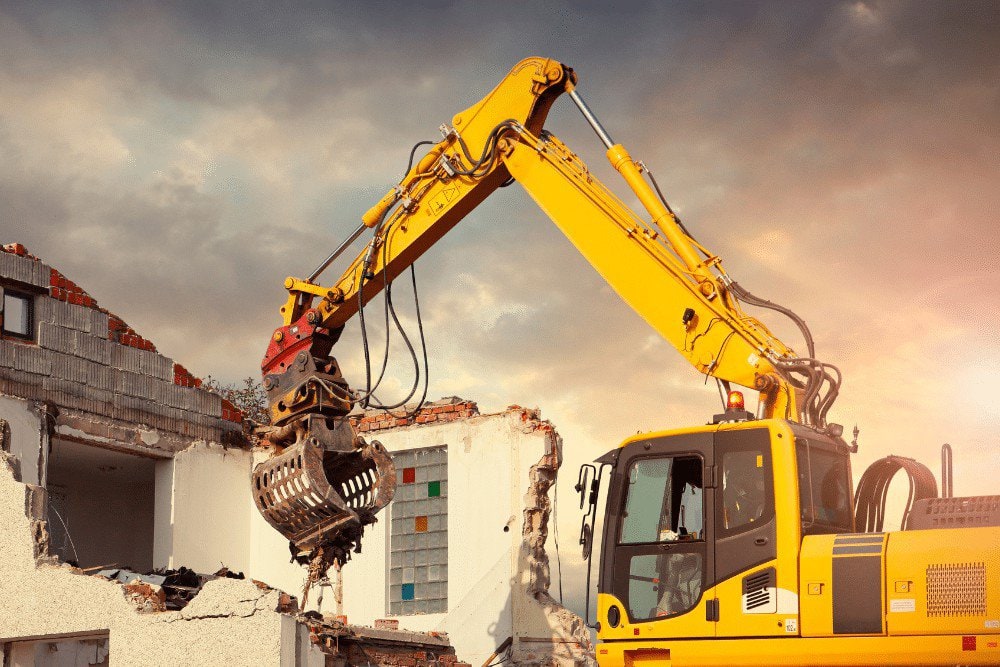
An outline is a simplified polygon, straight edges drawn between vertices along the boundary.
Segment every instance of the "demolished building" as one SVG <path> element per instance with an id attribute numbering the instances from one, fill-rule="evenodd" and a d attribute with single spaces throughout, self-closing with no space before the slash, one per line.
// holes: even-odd
<path id="1" fill-rule="evenodd" d="M 340 586 L 302 610 L 296 599 L 306 577 L 302 568 L 289 562 L 287 544 L 258 514 L 250 494 L 249 471 L 269 453 L 244 434 L 240 412 L 95 300 L 61 273 L 14 243 L 0 251 L 0 533 L 0 640 L 6 665 L 123 664 L 340 665 L 447 665 L 484 659 L 508 638 L 506 653 L 515 664 L 590 664 L 589 636 L 581 620 L 548 598 L 548 564 L 545 546 L 549 486 L 559 465 L 561 443 L 554 429 L 534 412 L 517 408 L 482 416 L 473 402 L 451 399 L 430 405 L 415 415 L 363 414 L 354 419 L 358 431 L 381 440 L 395 456 L 400 492 L 380 523 L 370 527 L 363 552 L 343 569 Z M 488 511 L 481 506 L 483 488 L 492 490 Z"/>
<path id="2" fill-rule="evenodd" d="M 380 441 L 392 455 L 397 474 L 396 496 L 378 523 L 367 530 L 363 549 L 342 571 L 344 607 L 350 620 L 368 624 L 381 616 L 390 616 L 410 629 L 447 631 L 461 657 L 479 665 L 508 638 L 510 659 L 516 664 L 588 664 L 591 647 L 588 631 L 580 617 L 560 606 L 549 594 L 550 568 L 546 545 L 551 507 L 549 492 L 561 463 L 562 441 L 551 422 L 542 420 L 538 411 L 515 406 L 495 414 L 480 414 L 476 403 L 452 397 L 429 405 L 415 414 L 372 411 L 356 420 L 356 430 L 364 437 Z"/>

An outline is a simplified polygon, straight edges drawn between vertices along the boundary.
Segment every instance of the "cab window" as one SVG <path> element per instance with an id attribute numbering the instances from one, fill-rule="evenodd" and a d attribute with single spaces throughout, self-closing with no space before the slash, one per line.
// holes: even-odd
<path id="1" fill-rule="evenodd" d="M 627 604 L 631 620 L 649 620 L 682 614 L 694 608 L 701 596 L 705 578 L 705 535 L 703 461 L 698 455 L 637 459 L 627 468 L 625 499 L 619 533 L 619 543 L 630 552 L 627 562 L 627 589 L 617 593 Z M 656 544 L 674 543 L 670 552 L 664 553 Z"/>
<path id="2" fill-rule="evenodd" d="M 620 544 L 652 543 L 704 539 L 704 494 L 702 480 L 702 463 L 700 458 L 689 456 L 642 459 L 635 461 L 628 470 L 626 499 L 620 534 Z"/>
<path id="3" fill-rule="evenodd" d="M 850 496 L 851 480 L 847 455 L 816 446 L 807 440 L 798 439 L 796 445 L 801 515 L 803 534 L 815 534 L 845 532 L 853 532 L 853 513 Z"/>
<path id="4" fill-rule="evenodd" d="M 702 553 L 651 554 L 632 557 L 630 563 L 628 601 L 630 617 L 634 619 L 651 619 L 677 615 L 691 610 L 701 598 L 704 566 Z"/>
<path id="5" fill-rule="evenodd" d="M 722 480 L 722 518 L 719 535 L 724 536 L 731 535 L 755 528 L 770 520 L 773 515 L 773 507 L 770 481 L 772 477 L 769 452 L 755 448 L 730 450 L 723 452 L 721 458 Z"/>

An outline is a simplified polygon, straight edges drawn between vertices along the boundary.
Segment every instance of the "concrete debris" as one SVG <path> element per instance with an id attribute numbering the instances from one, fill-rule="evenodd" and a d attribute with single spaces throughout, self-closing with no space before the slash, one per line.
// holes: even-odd
<path id="1" fill-rule="evenodd" d="M 180 617 L 185 620 L 215 618 L 248 617 L 260 611 L 277 611 L 281 593 L 268 587 L 261 587 L 252 581 L 221 578 L 208 581 L 196 596 L 180 611 Z"/>
<path id="2" fill-rule="evenodd" d="M 306 614 L 298 618 L 309 627 L 311 642 L 332 658 L 326 664 L 335 667 L 347 667 L 355 665 L 377 665 L 387 667 L 472 667 L 458 660 L 446 634 L 435 632 L 417 632 L 380 627 L 351 626 L 326 618 L 317 618 L 319 614 Z"/>
<path id="3" fill-rule="evenodd" d="M 31 654 L 33 638 L 72 634 L 112 636 L 115 665 L 168 664 L 279 664 L 347 666 L 371 664 L 389 667 L 472 667 L 458 661 L 447 635 L 350 626 L 314 612 L 302 614 L 294 597 L 224 567 L 212 575 L 198 574 L 187 568 L 161 569 L 142 574 L 125 568 L 107 568 L 93 573 L 49 558 L 31 559 L 31 550 L 24 549 L 31 516 L 39 514 L 37 498 L 45 497 L 13 479 L 12 456 L 0 453 L 0 595 L 15 613 L 0 615 L 0 637 L 26 637 L 11 644 L 20 656 Z M 23 507 L 15 507 L 11 500 L 26 497 Z M 294 654 L 294 664 L 285 660 Z"/>
<path id="4" fill-rule="evenodd" d="M 135 579 L 123 585 L 123 591 L 127 600 L 141 613 L 163 612 L 167 610 L 166 601 L 166 595 L 163 587 L 145 582 L 138 579 Z"/>
<path id="5" fill-rule="evenodd" d="M 94 576 L 99 576 L 125 585 L 126 596 L 148 593 L 147 587 L 161 599 L 161 608 L 142 609 L 145 611 L 182 610 L 200 592 L 204 585 L 210 581 L 221 578 L 241 580 L 245 578 L 242 573 L 231 571 L 224 567 L 213 575 L 199 574 L 183 566 L 176 569 L 157 569 L 145 574 L 138 573 L 125 569 L 106 569 L 98 571 Z M 266 585 L 260 584 L 266 590 L 270 590 Z"/>

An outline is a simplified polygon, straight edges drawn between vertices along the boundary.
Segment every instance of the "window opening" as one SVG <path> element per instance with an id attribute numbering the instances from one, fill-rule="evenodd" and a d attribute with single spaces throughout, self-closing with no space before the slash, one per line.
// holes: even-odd
<path id="1" fill-rule="evenodd" d="M 4 664 L 13 667 L 27 666 L 38 667 L 77 667 L 85 665 L 92 667 L 108 667 L 110 650 L 108 634 L 100 636 L 79 638 L 75 637 L 50 637 L 27 641 L 13 641 L 6 645 L 6 654 Z"/>
<path id="2" fill-rule="evenodd" d="M 104 449 L 57 438 L 52 439 L 52 449 L 48 458 L 47 489 L 49 494 L 48 523 L 50 534 L 50 552 L 65 562 L 71 562 L 85 568 L 100 566 L 126 568 L 140 573 L 153 569 L 154 514 L 155 510 L 155 460 L 143 457 Z"/>
<path id="3" fill-rule="evenodd" d="M 2 312 L 0 312 L 0 330 L 6 335 L 29 339 L 33 339 L 33 297 L 29 294 L 21 293 L 4 287 L 0 292 L 2 292 Z"/>

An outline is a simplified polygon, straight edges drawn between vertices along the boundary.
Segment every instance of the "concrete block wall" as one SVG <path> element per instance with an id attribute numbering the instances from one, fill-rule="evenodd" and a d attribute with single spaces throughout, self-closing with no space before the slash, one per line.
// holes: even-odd
<path id="1" fill-rule="evenodd" d="M 35 341 L 26 341 L 0 337 L 0 393 L 46 402 L 102 419 L 111 419 L 172 433 L 184 439 L 195 438 L 214 441 L 238 441 L 241 431 L 239 411 L 221 396 L 201 388 L 201 381 L 173 360 L 157 352 L 154 344 L 134 331 L 123 319 L 105 310 L 83 289 L 15 243 L 0 247 L 0 285 L 6 284 L 34 294 Z M 177 438 L 164 438 L 161 446 L 178 445 Z"/>

